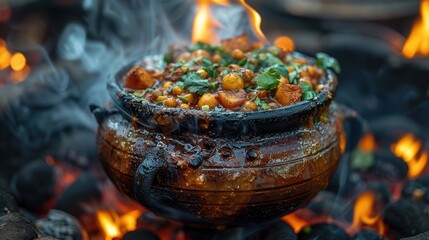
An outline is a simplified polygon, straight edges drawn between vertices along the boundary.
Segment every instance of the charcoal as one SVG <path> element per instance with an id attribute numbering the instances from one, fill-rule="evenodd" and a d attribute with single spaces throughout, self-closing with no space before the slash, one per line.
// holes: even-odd
<path id="1" fill-rule="evenodd" d="M 367 182 L 365 191 L 369 191 L 374 193 L 376 197 L 376 202 L 381 203 L 382 203 L 383 206 L 390 202 L 391 198 L 391 195 L 389 190 L 389 186 L 386 182 L 382 181 L 373 181 L 368 183 Z"/>
<path id="2" fill-rule="evenodd" d="M 8 214 L 12 212 L 18 212 L 18 207 L 16 202 L 12 195 L 4 191 L 1 191 L 0 189 L 0 217 L 4 215 Z"/>
<path id="3" fill-rule="evenodd" d="M 38 237 L 38 232 L 33 222 L 21 214 L 19 213 L 11 213 L 0 217 L 0 233 L 1 239 L 14 240 L 30 240 Z"/>
<path id="4" fill-rule="evenodd" d="M 56 238 L 64 240 L 83 240 L 88 239 L 87 234 L 80 224 L 77 219 L 70 215 L 62 211 L 57 210 L 53 209 L 48 212 L 46 218 L 42 219 L 36 221 L 36 225 L 39 230 L 43 236 L 47 236 Z"/>
<path id="5" fill-rule="evenodd" d="M 403 238 L 400 240 L 425 240 L 429 239 L 429 231 L 422 233 L 412 237 Z"/>
<path id="6" fill-rule="evenodd" d="M 51 237 L 42 237 L 35 239 L 36 240 L 59 240 L 59 239 Z"/>
<path id="7" fill-rule="evenodd" d="M 409 198 L 417 199 L 418 200 L 422 200 L 426 202 L 429 202 L 429 176 L 423 176 L 416 179 L 411 179 L 407 180 L 402 190 L 402 197 Z"/>
<path id="8" fill-rule="evenodd" d="M 267 226 L 261 229 L 250 236 L 245 238 L 245 240 L 296 240 L 297 236 L 291 227 L 286 223 L 280 220 L 273 223 L 268 224 Z M 249 232 L 254 228 L 248 230 Z"/>
<path id="9" fill-rule="evenodd" d="M 392 229 L 398 232 L 403 237 L 413 236 L 426 231 L 429 231 L 429 215 L 425 209 L 425 205 L 418 202 L 407 199 L 400 199 L 399 201 L 390 203 L 385 207 L 383 214 L 383 218 L 385 223 Z"/>
<path id="10" fill-rule="evenodd" d="M 76 181 L 67 188 L 65 190 L 58 199 L 55 208 L 71 214 L 74 216 L 78 217 L 82 214 L 86 213 L 85 204 L 93 204 L 101 201 L 102 195 L 98 182 L 96 178 L 93 174 L 89 173 L 82 173 Z"/>
<path id="11" fill-rule="evenodd" d="M 56 184 L 56 180 L 55 169 L 51 166 L 47 165 L 43 160 L 36 160 L 31 163 L 19 171 L 12 181 L 11 186 L 12 192 L 18 201 L 19 205 L 36 212 L 41 213 L 45 212 L 49 206 L 47 206 L 48 202 L 54 197 Z"/>
<path id="12" fill-rule="evenodd" d="M 329 191 L 321 191 L 312 199 L 310 203 L 306 208 L 310 210 L 314 213 L 320 215 L 328 215 L 333 217 L 337 219 L 343 219 L 352 220 L 352 208 L 350 207 L 347 209 L 348 206 L 342 197 L 341 197 L 336 194 Z"/>
<path id="13" fill-rule="evenodd" d="M 141 229 L 126 233 L 122 239 L 124 240 L 142 240 L 140 239 L 149 240 L 160 240 L 160 238 L 154 233 L 153 232 L 142 229 Z"/>
<path id="14" fill-rule="evenodd" d="M 372 166 L 368 169 L 368 173 L 373 176 L 389 181 L 395 181 L 403 179 L 407 176 L 408 171 L 408 167 L 406 163 L 401 159 L 397 157 L 389 150 L 385 149 L 384 151 L 382 150 L 376 151 L 374 154 L 374 158 L 375 160 Z"/>
<path id="15" fill-rule="evenodd" d="M 316 224 L 303 228 L 298 234 L 298 239 L 303 240 L 328 240 L 332 239 L 339 240 L 351 240 L 351 237 L 340 227 L 338 225 L 325 223 L 319 223 L 321 224 Z"/>
<path id="16" fill-rule="evenodd" d="M 384 240 L 386 239 L 382 236 L 381 236 L 376 232 L 369 230 L 362 230 L 354 235 L 353 240 Z"/>

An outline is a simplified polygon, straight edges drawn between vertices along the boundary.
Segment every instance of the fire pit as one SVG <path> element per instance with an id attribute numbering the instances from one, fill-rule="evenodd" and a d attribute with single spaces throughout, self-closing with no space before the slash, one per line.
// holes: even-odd
<path id="1" fill-rule="evenodd" d="M 272 2 L 256 1 L 208 1 L 118 1 L 114 0 L 70 1 L 51 1 L 19 1 L 0 4 L 0 140 L 0 237 L 11 239 L 93 239 L 97 240 L 164 239 L 238 239 L 426 239 L 429 231 L 428 198 L 429 151 L 427 119 L 429 115 L 428 85 L 427 18 L 428 1 L 421 1 L 421 16 L 399 7 L 400 16 L 380 14 L 367 23 L 359 13 L 352 23 L 337 16 L 354 16 L 341 13 L 328 20 L 317 14 L 289 16 Z M 294 178 L 285 167 L 283 173 L 294 183 L 275 190 L 273 203 L 261 198 L 265 192 L 248 190 L 261 180 L 258 176 L 276 172 L 267 170 L 272 147 L 288 145 L 282 140 L 253 149 L 245 146 L 253 139 L 271 143 L 264 132 L 268 130 L 282 137 L 289 131 L 311 139 L 310 135 L 319 135 L 311 126 L 289 123 L 279 127 L 285 130 L 280 134 L 271 129 L 271 125 L 256 124 L 258 132 L 252 132 L 252 139 L 243 141 L 238 133 L 252 131 L 240 125 L 226 125 L 230 133 L 196 128 L 191 132 L 185 122 L 180 127 L 143 131 L 140 125 L 149 111 L 138 113 L 142 108 L 125 95 L 120 99 L 122 77 L 115 83 L 108 73 L 138 57 L 160 54 L 159 49 L 167 49 L 169 43 L 190 42 L 193 9 L 197 20 L 194 24 L 209 36 L 220 35 L 206 39 L 203 35 L 192 34 L 193 40 L 210 43 L 241 34 L 241 28 L 254 40 L 258 39 L 245 19 L 254 12 L 248 10 L 249 5 L 255 7 L 262 15 L 264 31 L 273 44 L 277 36 L 287 49 L 296 49 L 308 55 L 324 52 L 338 59 L 342 68 L 334 101 L 354 109 L 365 122 L 364 134 L 347 123 L 343 126 L 315 125 L 316 129 L 348 137 L 345 151 L 326 187 L 309 200 L 310 191 L 327 184 L 321 181 L 310 186 L 311 175 L 323 167 L 308 153 L 313 164 L 295 163 L 301 175 Z M 172 148 L 166 152 L 183 154 L 182 165 L 164 164 L 153 179 L 150 196 L 162 204 L 154 204 L 166 218 L 157 216 L 126 196 L 134 196 L 135 172 L 149 172 L 142 160 L 147 154 L 133 150 L 181 146 L 184 141 L 203 150 L 213 142 L 214 150 L 198 159 L 191 150 L 188 154 Z M 97 122 L 89 109 L 90 102 L 105 107 L 107 111 L 97 110 L 101 126 L 99 138 L 104 137 L 104 149 L 120 148 L 114 152 L 121 161 L 102 162 L 97 153 L 96 136 Z M 103 105 L 111 99 L 105 86 L 110 80 L 116 88 L 114 105 Z M 330 120 L 339 123 L 340 104 L 331 103 Z M 184 203 L 183 197 L 170 194 L 171 185 L 180 187 L 191 200 Z M 236 165 L 264 169 L 254 178 L 246 168 L 237 173 Z M 255 222 L 232 220 L 240 212 L 255 218 Z M 205 173 L 206 168 L 230 181 L 207 184 L 219 179 Z M 262 188 L 284 183 L 271 174 L 272 183 L 256 186 Z M 229 162 L 231 176 L 215 165 Z M 169 163 L 178 155 L 161 154 L 163 161 Z M 128 138 L 122 143 L 106 144 L 118 136 Z M 187 224 L 171 221 L 172 211 L 177 219 L 188 218 Z M 201 221 L 211 219 L 211 228 L 201 228 Z M 298 196 L 288 201 L 287 186 Z M 211 189 L 205 199 L 197 187 Z M 138 136 L 153 136 L 153 141 L 138 140 Z M 219 218 L 222 211 L 215 204 L 223 207 L 228 216 Z M 332 137 L 321 144 L 338 144 Z M 264 202 L 264 208 L 250 205 L 257 201 Z M 244 142 L 243 146 L 227 145 L 238 140 Z M 229 193 L 220 198 L 213 189 Z M 138 198 L 146 203 L 147 197 L 141 191 Z M 394 0 L 408 4 L 415 4 L 419 1 Z M 117 179 L 114 186 L 105 172 Z M 216 203 L 202 209 L 201 202 Z M 293 136 L 288 139 L 302 151 Z M 135 133 L 133 143 L 125 133 Z M 338 153 L 343 149 L 340 145 L 330 151 Z M 163 181 L 171 183 L 169 187 L 162 186 Z M 219 230 L 214 226 L 232 226 Z M 194 219 L 198 213 L 206 218 Z M 264 214 L 255 214 L 259 207 Z M 249 22 L 258 24 L 257 17 Z M 239 165 L 237 158 L 246 159 Z M 140 183 L 148 183 L 142 176 Z M 242 176 L 250 181 L 239 181 Z M 310 180 L 299 183 L 304 177 Z M 352 0 L 343 3 L 358 3 Z"/>

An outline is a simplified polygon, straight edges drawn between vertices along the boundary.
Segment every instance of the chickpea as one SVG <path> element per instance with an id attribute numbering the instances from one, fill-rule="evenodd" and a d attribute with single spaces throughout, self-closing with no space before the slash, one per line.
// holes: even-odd
<path id="1" fill-rule="evenodd" d="M 232 57 L 237 60 L 241 60 L 244 56 L 244 54 L 242 50 L 238 49 L 234 49 L 232 52 Z"/>
<path id="2" fill-rule="evenodd" d="M 181 68 L 183 74 L 187 73 L 188 69 L 189 68 L 185 65 L 184 64 Z"/>
<path id="3" fill-rule="evenodd" d="M 167 98 L 164 102 L 164 106 L 169 107 L 176 107 L 177 103 L 176 99 L 174 98 Z"/>
<path id="4" fill-rule="evenodd" d="M 238 73 L 230 73 L 223 77 L 221 85 L 222 85 L 222 89 L 227 90 L 231 90 L 242 89 L 244 88 L 244 84 L 243 80 L 239 75 Z"/>
<path id="5" fill-rule="evenodd" d="M 230 69 L 238 70 L 240 67 L 239 65 L 235 64 L 231 64 L 227 67 Z"/>
<path id="6" fill-rule="evenodd" d="M 205 69 L 200 69 L 197 71 L 198 75 L 199 73 L 201 77 L 205 79 L 206 77 L 207 79 L 208 75 L 207 71 L 203 70 Z"/>
<path id="7" fill-rule="evenodd" d="M 185 94 L 183 97 L 187 99 L 189 102 L 189 103 L 193 103 L 195 100 L 195 98 L 193 94 L 189 93 L 190 94 Z"/>
<path id="8" fill-rule="evenodd" d="M 215 54 L 212 58 L 212 62 L 215 63 L 219 63 L 221 60 L 222 59 L 220 55 L 219 54 Z"/>
<path id="9" fill-rule="evenodd" d="M 183 89 L 183 88 L 179 86 L 175 86 L 172 90 L 172 94 L 175 96 L 182 94 L 184 90 Z"/>
<path id="10" fill-rule="evenodd" d="M 291 66 L 290 66 L 288 67 L 287 68 L 288 72 L 294 72 L 295 71 L 295 67 Z"/>
<path id="11" fill-rule="evenodd" d="M 190 109 L 190 106 L 188 104 L 184 103 L 183 102 L 180 106 L 180 108 L 185 109 Z"/>
<path id="12" fill-rule="evenodd" d="M 280 80 L 280 84 L 279 85 L 283 83 L 289 84 L 289 79 L 285 77 L 281 77 Z"/>
<path id="13" fill-rule="evenodd" d="M 172 81 L 168 81 L 163 84 L 163 88 L 166 89 L 173 85 L 173 82 Z"/>
<path id="14" fill-rule="evenodd" d="M 158 97 L 163 95 L 162 90 L 158 89 L 157 89 L 153 91 L 152 94 L 153 98 L 156 99 Z"/>
<path id="15" fill-rule="evenodd" d="M 191 54 L 191 59 L 194 59 L 200 57 L 206 58 L 210 58 L 210 54 L 207 51 L 200 49 L 195 51 Z"/>
<path id="16" fill-rule="evenodd" d="M 156 99 L 157 102 L 164 101 L 168 98 L 165 96 L 158 96 Z"/>
<path id="17" fill-rule="evenodd" d="M 246 68 L 242 69 L 241 69 L 240 73 L 242 74 L 243 78 L 244 81 L 247 82 L 251 82 L 249 81 L 253 80 L 254 76 L 254 72 L 252 70 L 248 69 L 244 69 Z"/>
<path id="18" fill-rule="evenodd" d="M 308 74 L 310 77 L 314 77 L 315 75 L 315 71 L 316 73 L 315 68 L 314 66 L 308 66 Z"/>
<path id="19" fill-rule="evenodd" d="M 184 62 L 188 61 L 191 56 L 192 55 L 188 52 L 183 52 L 185 53 L 180 54 L 178 58 L 178 61 L 182 61 Z"/>
<path id="20" fill-rule="evenodd" d="M 200 98 L 198 102 L 198 106 L 201 110 L 202 106 L 206 105 L 212 108 L 216 107 L 219 103 L 217 99 L 214 94 L 208 93 L 204 93 Z"/>
<path id="21" fill-rule="evenodd" d="M 250 101 L 246 101 L 244 105 L 244 108 L 248 111 L 255 111 L 259 108 L 258 107 L 254 102 Z"/>
<path id="22" fill-rule="evenodd" d="M 271 102 L 267 104 L 272 108 L 277 108 L 278 106 L 279 105 L 275 102 Z"/>

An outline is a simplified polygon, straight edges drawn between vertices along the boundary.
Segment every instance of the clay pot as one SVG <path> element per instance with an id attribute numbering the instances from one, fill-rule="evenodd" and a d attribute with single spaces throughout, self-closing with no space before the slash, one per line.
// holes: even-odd
<path id="1" fill-rule="evenodd" d="M 162 216 L 189 224 L 217 227 L 224 226 L 240 226 L 258 224 L 280 217 L 305 205 L 322 189 L 326 187 L 345 149 L 345 136 L 342 125 L 345 116 L 350 116 L 339 106 L 331 103 L 336 84 L 336 77 L 330 70 L 322 82 L 324 88 L 318 95 L 316 100 L 303 102 L 274 110 L 251 112 L 205 112 L 197 110 L 185 110 L 178 108 L 169 108 L 149 103 L 141 103 L 131 94 L 122 89 L 123 78 L 130 67 L 128 66 L 120 70 L 108 87 L 116 107 L 111 109 L 92 108 L 100 124 L 98 135 L 99 156 L 107 173 L 117 188 L 155 213 Z"/>

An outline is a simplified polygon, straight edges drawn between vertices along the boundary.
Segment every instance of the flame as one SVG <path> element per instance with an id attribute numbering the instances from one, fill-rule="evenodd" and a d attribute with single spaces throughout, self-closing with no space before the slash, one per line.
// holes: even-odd
<path id="1" fill-rule="evenodd" d="M 420 7 L 420 15 L 419 19 L 415 22 L 409 35 L 403 47 L 402 52 L 403 56 L 407 58 L 412 58 L 417 55 L 429 56 L 429 0 L 422 0 Z"/>
<path id="2" fill-rule="evenodd" d="M 267 43 L 268 41 L 262 31 L 261 28 L 262 19 L 259 13 L 256 11 L 245 2 L 245 0 L 239 0 L 240 3 L 245 7 L 249 14 L 250 19 L 254 33 L 261 39 L 263 43 Z"/>
<path id="3" fill-rule="evenodd" d="M 391 147 L 392 152 L 398 157 L 402 158 L 407 164 L 409 169 L 408 172 L 408 177 L 413 178 L 418 177 L 423 171 L 427 163 L 428 159 L 428 153 L 421 149 L 423 145 L 421 141 L 417 139 L 411 134 L 406 134 L 397 141 L 397 143 L 393 144 Z"/>
<path id="4" fill-rule="evenodd" d="M 197 7 L 197 11 L 193 22 L 192 37 L 192 42 L 202 42 L 209 43 L 213 44 L 218 42 L 218 38 L 216 32 L 216 28 L 223 26 L 211 15 L 210 8 L 210 4 L 215 3 L 213 4 L 224 5 L 229 4 L 229 0 L 196 0 Z"/>
<path id="5" fill-rule="evenodd" d="M 22 53 L 18 52 L 13 54 L 10 60 L 10 67 L 15 71 L 19 71 L 23 70 L 26 65 L 26 59 L 24 55 Z"/>
<path id="6" fill-rule="evenodd" d="M 109 210 L 111 211 L 101 210 L 97 211 L 97 218 L 100 225 L 103 231 L 105 236 L 105 240 L 109 240 L 117 238 L 121 238 L 124 234 L 137 228 L 137 218 L 141 215 L 142 211 L 140 209 L 136 209 L 129 212 L 121 216 L 119 216 L 115 211 Z"/>
<path id="7" fill-rule="evenodd" d="M 215 44 L 219 42 L 219 39 L 216 33 L 217 28 L 223 27 L 221 23 L 220 23 L 212 16 L 210 6 L 212 4 L 222 5 L 226 6 L 231 2 L 228 0 L 196 0 L 197 8 L 196 14 L 194 18 L 192 32 L 192 42 L 202 42 L 206 43 Z M 247 10 L 252 27 L 253 32 L 265 43 L 268 42 L 260 27 L 262 20 L 261 16 L 249 5 L 243 0 L 238 0 L 239 3 Z"/>
<path id="8" fill-rule="evenodd" d="M 348 230 L 354 232 L 366 226 L 371 228 L 377 231 L 381 235 L 383 235 L 385 231 L 385 227 L 382 219 L 379 214 L 375 213 L 375 194 L 371 192 L 362 192 L 356 200 L 354 208 L 354 213 L 353 220 L 352 224 Z"/>
<path id="9" fill-rule="evenodd" d="M 283 51 L 290 52 L 294 51 L 295 47 L 294 43 L 292 39 L 286 36 L 280 36 L 274 41 L 274 45 L 282 49 Z"/>
<path id="10" fill-rule="evenodd" d="M 0 70 L 2 70 L 8 67 L 9 67 L 10 63 L 11 55 L 7 48 L 7 46 L 4 40 L 2 39 L 0 39 Z"/>
<path id="11" fill-rule="evenodd" d="M 310 224 L 308 221 L 300 217 L 294 212 L 282 217 L 282 220 L 286 222 L 290 226 L 291 226 L 295 233 L 299 233 L 302 229 Z"/>
<path id="12" fill-rule="evenodd" d="M 369 133 L 366 133 L 360 140 L 358 146 L 361 151 L 366 152 L 372 152 L 375 150 L 376 146 L 376 142 L 373 134 Z"/>

